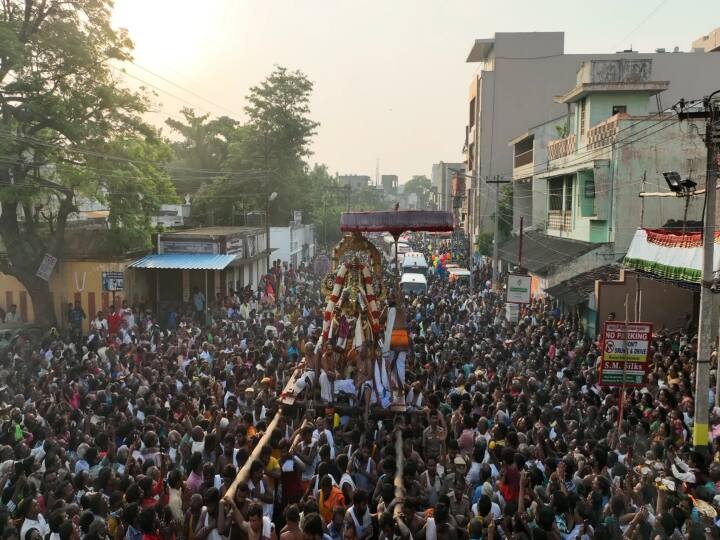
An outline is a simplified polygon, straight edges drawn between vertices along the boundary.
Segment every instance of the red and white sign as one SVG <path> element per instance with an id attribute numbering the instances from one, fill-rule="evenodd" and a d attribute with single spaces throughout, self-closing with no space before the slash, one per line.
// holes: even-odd
<path id="1" fill-rule="evenodd" d="M 604 386 L 642 385 L 649 370 L 652 335 L 652 324 L 639 322 L 629 323 L 614 321 L 605 321 L 602 342 L 603 345 L 600 382 Z"/>

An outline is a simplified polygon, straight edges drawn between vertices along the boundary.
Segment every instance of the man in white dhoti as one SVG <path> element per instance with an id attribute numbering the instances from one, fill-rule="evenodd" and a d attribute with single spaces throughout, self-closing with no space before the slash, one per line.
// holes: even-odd
<path id="1" fill-rule="evenodd" d="M 295 382 L 293 389 L 293 393 L 296 397 L 305 390 L 309 385 L 310 389 L 315 383 L 317 375 L 317 356 L 314 350 L 314 345 L 309 342 L 305 346 L 305 355 L 303 361 L 305 365 L 305 369 L 303 373 Z"/>

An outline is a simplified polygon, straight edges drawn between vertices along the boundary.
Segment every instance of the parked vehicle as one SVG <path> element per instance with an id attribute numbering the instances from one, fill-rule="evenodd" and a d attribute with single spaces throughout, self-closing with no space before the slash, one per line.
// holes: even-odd
<path id="1" fill-rule="evenodd" d="M 424 275 L 417 273 L 405 273 L 401 276 L 400 283 L 400 288 L 403 293 L 408 294 L 412 293 L 415 294 L 427 294 L 427 280 Z"/>
<path id="2" fill-rule="evenodd" d="M 424 255 L 419 252 L 406 252 L 404 256 L 402 264 L 402 274 L 411 273 L 420 274 L 427 277 L 428 269 L 427 261 Z"/>

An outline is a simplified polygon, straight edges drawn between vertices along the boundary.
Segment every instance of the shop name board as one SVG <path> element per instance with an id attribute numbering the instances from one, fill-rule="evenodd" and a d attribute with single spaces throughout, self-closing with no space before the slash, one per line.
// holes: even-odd
<path id="1" fill-rule="evenodd" d="M 238 256 L 241 258 L 243 257 L 244 247 L 244 237 L 240 236 L 232 238 L 225 240 L 225 254 L 233 254 Z"/>
<path id="2" fill-rule="evenodd" d="M 622 385 L 638 385 L 642 384 L 649 368 L 649 359 L 652 337 L 652 323 L 630 323 L 610 321 L 606 321 L 604 325 L 603 338 L 603 355 L 601 365 L 601 384 L 609 386 Z"/>
<path id="3" fill-rule="evenodd" d="M 164 240 L 159 241 L 158 252 L 161 253 L 178 253 L 215 254 L 219 253 L 218 244 L 215 242 L 191 241 L 171 240 L 173 241 Z"/>

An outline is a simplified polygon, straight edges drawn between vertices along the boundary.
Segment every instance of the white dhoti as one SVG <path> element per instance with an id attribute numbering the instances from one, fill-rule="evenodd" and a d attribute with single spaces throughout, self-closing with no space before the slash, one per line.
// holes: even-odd
<path id="1" fill-rule="evenodd" d="M 298 395 L 305 390 L 306 387 L 314 385 L 316 375 L 314 370 L 307 370 L 296 380 L 293 389 L 293 394 L 297 396 Z"/>
<path id="2" fill-rule="evenodd" d="M 334 386 L 334 394 L 342 393 L 349 394 L 353 396 L 356 394 L 356 390 L 353 379 L 341 379 L 335 381 Z"/>
<path id="3" fill-rule="evenodd" d="M 327 402 L 333 402 L 333 387 L 327 374 L 324 370 L 321 370 L 319 378 L 320 389 L 321 393 L 321 400 Z"/>

